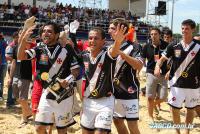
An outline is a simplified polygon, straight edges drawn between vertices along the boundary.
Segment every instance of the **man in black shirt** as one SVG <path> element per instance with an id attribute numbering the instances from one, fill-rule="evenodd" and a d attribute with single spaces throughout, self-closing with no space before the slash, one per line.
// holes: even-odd
<path id="1" fill-rule="evenodd" d="M 32 114 L 31 115 L 31 110 L 28 103 L 28 96 L 30 84 L 32 80 L 32 66 L 31 61 L 23 61 L 17 60 L 17 56 L 18 44 L 16 44 L 13 48 L 13 59 L 11 64 L 10 75 L 10 81 L 12 81 L 12 85 L 14 98 L 16 98 L 20 104 L 22 109 L 22 119 L 21 123 L 19 127 L 21 127 L 27 124 L 28 123 L 28 119 Z M 19 37 L 21 32 L 21 30 L 19 33 Z"/>
<path id="2" fill-rule="evenodd" d="M 33 32 L 34 27 L 33 25 L 27 30 L 23 32 L 20 38 L 20 43 L 18 55 L 18 59 L 23 60 L 28 60 L 36 57 L 36 66 L 37 78 L 42 81 L 43 91 L 35 118 L 36 128 L 37 133 L 40 134 L 46 133 L 46 129 L 48 125 L 53 125 L 54 120 L 59 134 L 66 134 L 66 128 L 71 125 L 75 123 L 71 112 L 73 104 L 73 90 L 72 86 L 74 77 L 78 75 L 79 70 L 79 66 L 74 56 L 74 52 L 72 48 L 67 44 L 66 47 L 62 47 L 58 42 L 59 32 L 60 34 L 60 29 L 58 25 L 54 23 L 50 22 L 43 25 L 40 35 L 42 40 L 34 49 L 25 50 L 26 44 L 27 46 L 27 41 L 30 36 Z M 26 21 L 31 21 L 33 24 L 32 17 Z"/>
<path id="3" fill-rule="evenodd" d="M 169 29 L 168 29 L 164 31 L 163 34 L 163 40 L 169 44 L 173 42 L 173 34 L 171 30 Z"/>
<path id="4" fill-rule="evenodd" d="M 185 121 L 186 125 L 191 124 L 192 124 L 193 120 L 193 115 L 194 111 L 193 109 L 199 104 L 197 104 L 199 99 L 200 77 L 200 44 L 194 41 L 193 39 L 193 35 L 192 35 L 195 30 L 196 25 L 194 21 L 189 19 L 183 21 L 181 26 L 182 30 L 182 39 L 180 43 L 174 44 L 169 45 L 165 51 L 163 52 L 162 56 L 158 62 L 157 62 L 155 71 L 154 72 L 155 75 L 158 76 L 160 75 L 160 69 L 162 66 L 164 61 L 165 61 L 170 58 L 171 58 L 172 62 L 169 78 L 170 86 L 170 91 L 168 99 L 168 104 L 171 106 L 172 110 L 172 116 L 174 124 L 179 124 L 181 123 L 180 118 L 180 110 L 182 107 L 182 105 L 185 101 L 185 107 L 187 108 L 186 119 Z M 180 129 L 176 129 L 177 134 L 180 134 Z M 189 134 L 189 128 L 187 129 L 186 127 L 186 133 Z"/>
<path id="5" fill-rule="evenodd" d="M 154 74 L 154 71 L 156 63 L 159 59 L 161 56 L 161 54 L 167 46 L 169 44 L 160 39 L 160 30 L 157 28 L 152 28 L 150 31 L 151 41 L 150 39 L 149 43 L 145 44 L 142 49 L 142 53 L 141 54 L 144 59 L 144 63 L 146 58 L 147 60 L 147 67 L 146 73 L 147 71 L 146 85 L 146 89 L 147 103 L 148 111 L 150 122 L 154 122 L 153 111 L 154 107 L 158 104 L 162 102 L 164 102 L 167 97 L 167 80 L 165 80 L 165 75 L 167 72 L 167 63 L 166 61 L 162 67 L 162 72 L 160 77 L 156 77 Z M 156 97 L 156 94 L 158 94 L 158 97 Z M 157 91 L 160 90 L 160 92 Z"/>

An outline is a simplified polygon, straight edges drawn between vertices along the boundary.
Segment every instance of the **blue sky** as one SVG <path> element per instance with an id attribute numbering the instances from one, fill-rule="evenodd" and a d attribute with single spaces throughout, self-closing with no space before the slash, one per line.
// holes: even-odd
<path id="1" fill-rule="evenodd" d="M 186 19 L 191 19 L 195 21 L 196 23 L 200 23 L 200 1 L 198 0 L 174 0 L 176 1 L 174 7 L 174 18 L 173 29 L 174 33 L 181 33 L 181 22 Z M 169 22 L 171 22 L 171 9 L 169 12 Z M 171 23 L 169 23 L 169 27 L 171 27 Z"/>
<path id="2" fill-rule="evenodd" d="M 181 22 L 186 19 L 193 19 L 196 23 L 200 23 L 200 1 L 198 0 L 175 0 L 174 9 L 174 14 L 173 31 L 175 33 L 181 33 Z M 79 5 L 78 2 L 80 0 L 58 0 L 58 2 L 68 3 L 72 3 L 70 4 L 77 6 Z M 170 27 L 171 27 L 171 16 L 172 12 L 171 5 L 172 2 L 169 2 L 168 23 L 167 25 Z M 103 1 L 102 5 L 106 4 L 105 0 L 101 0 Z M 171 1 L 173 0 L 169 0 Z"/>

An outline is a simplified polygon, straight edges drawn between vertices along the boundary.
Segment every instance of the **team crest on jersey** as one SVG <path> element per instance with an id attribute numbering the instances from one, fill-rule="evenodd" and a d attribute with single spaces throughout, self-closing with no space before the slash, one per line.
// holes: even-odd
<path id="1" fill-rule="evenodd" d="M 61 63 L 63 62 L 61 58 L 59 58 L 55 61 L 59 64 L 63 64 Z"/>
<path id="2" fill-rule="evenodd" d="M 48 59 L 49 59 L 47 55 L 46 54 L 42 54 L 40 57 L 40 59 L 39 64 L 48 65 Z"/>
<path id="3" fill-rule="evenodd" d="M 132 94 L 136 92 L 136 91 L 131 85 L 128 89 L 128 93 Z"/>
<path id="4" fill-rule="evenodd" d="M 102 63 L 98 63 L 98 67 L 101 68 L 102 68 L 103 63 L 102 65 Z"/>
<path id="5" fill-rule="evenodd" d="M 176 101 L 176 97 L 174 97 L 173 96 L 172 101 Z"/>
<path id="6" fill-rule="evenodd" d="M 178 50 L 174 50 L 175 56 L 176 58 L 180 58 L 181 54 L 181 50 L 177 49 Z"/>
<path id="7" fill-rule="evenodd" d="M 197 54 L 193 51 L 191 53 L 192 58 L 193 57 Z"/>

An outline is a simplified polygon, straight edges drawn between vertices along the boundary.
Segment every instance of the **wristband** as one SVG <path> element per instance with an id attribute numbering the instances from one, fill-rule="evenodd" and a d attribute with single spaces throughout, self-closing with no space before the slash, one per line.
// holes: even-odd
<path id="1" fill-rule="evenodd" d="M 73 82 L 74 80 L 74 76 L 72 74 L 65 78 L 65 79 L 68 83 L 69 84 Z"/>

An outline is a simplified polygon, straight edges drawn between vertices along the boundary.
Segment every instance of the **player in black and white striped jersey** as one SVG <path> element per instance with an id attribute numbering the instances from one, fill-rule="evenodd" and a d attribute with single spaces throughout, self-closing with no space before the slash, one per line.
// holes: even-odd
<path id="1" fill-rule="evenodd" d="M 116 127 L 119 134 L 124 133 L 124 134 L 128 134 L 128 131 L 124 123 L 124 120 L 126 120 L 130 134 L 138 134 L 140 133 L 138 128 L 137 121 L 138 119 L 139 121 L 139 82 L 136 76 L 136 72 L 142 68 L 143 64 L 143 60 L 140 55 L 140 51 L 138 47 L 134 44 L 124 39 L 120 48 L 120 53 L 118 57 L 117 58 L 114 75 L 113 82 L 114 88 L 115 90 L 114 95 L 116 99 L 115 99 L 114 118 L 114 123 Z M 112 38 L 113 39 L 115 39 L 114 35 L 116 31 L 117 25 L 120 24 L 125 26 L 128 27 L 128 23 L 122 18 L 116 18 L 110 22 L 109 30 L 108 31 Z"/>
<path id="2" fill-rule="evenodd" d="M 193 120 L 194 109 L 198 104 L 199 98 L 200 92 L 199 94 L 200 84 L 200 69 L 199 71 L 200 65 L 200 44 L 193 40 L 193 33 L 195 30 L 196 24 L 193 20 L 189 19 L 183 21 L 181 26 L 182 30 L 182 40 L 178 43 L 169 45 L 165 51 L 163 52 L 162 56 L 158 62 L 157 62 L 155 71 L 154 72 L 155 75 L 158 76 L 160 75 L 160 67 L 162 66 L 163 62 L 171 58 L 172 62 L 169 78 L 170 86 L 170 92 L 168 98 L 168 103 L 171 107 L 172 109 L 172 113 L 173 123 L 175 124 L 179 124 L 181 123 L 180 118 L 180 109 L 182 108 L 182 104 L 185 103 L 185 108 L 187 108 L 186 118 L 185 123 L 186 125 L 191 124 L 192 124 Z M 176 129 L 176 134 L 180 134 L 180 129 Z M 185 129 L 186 133 L 189 133 L 189 129 Z"/>
<path id="3" fill-rule="evenodd" d="M 121 43 L 124 39 L 126 35 L 125 34 L 126 28 L 122 25 L 117 25 L 117 31 L 115 34 L 116 39 L 113 46 L 108 47 L 104 47 L 105 43 L 105 33 L 102 28 L 95 28 L 91 29 L 88 36 L 89 46 L 89 52 L 83 55 L 83 59 L 85 66 L 85 73 L 86 85 L 84 89 L 83 106 L 83 112 L 81 118 L 82 133 L 89 134 L 98 132 L 100 134 L 106 134 L 111 131 L 111 127 L 114 105 L 114 101 L 112 81 L 114 64 L 115 64 L 115 58 L 117 57 Z"/>

